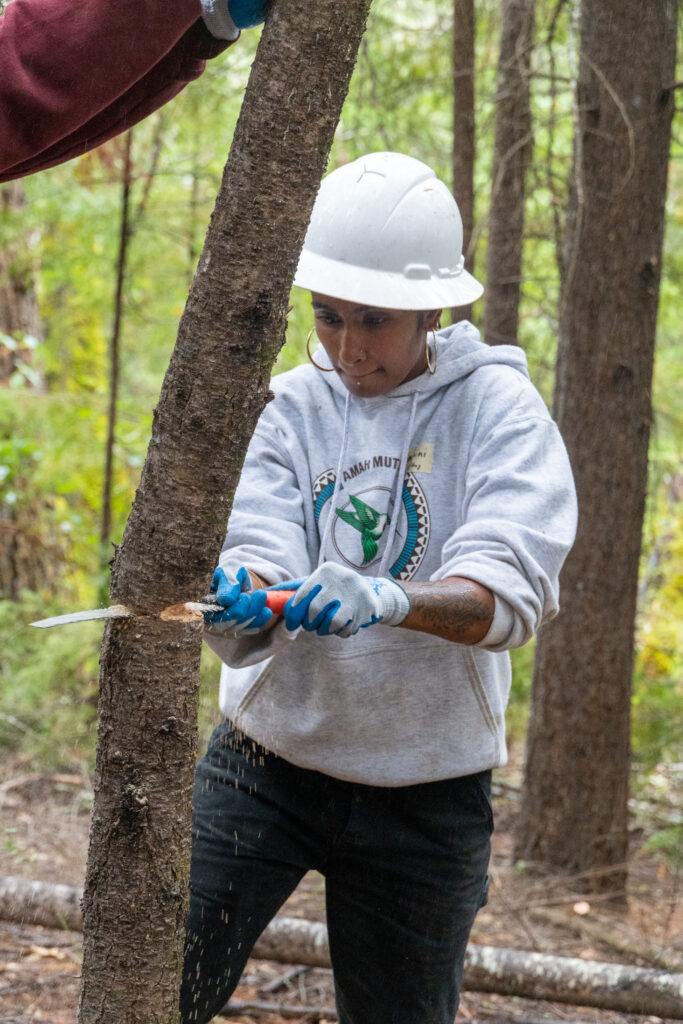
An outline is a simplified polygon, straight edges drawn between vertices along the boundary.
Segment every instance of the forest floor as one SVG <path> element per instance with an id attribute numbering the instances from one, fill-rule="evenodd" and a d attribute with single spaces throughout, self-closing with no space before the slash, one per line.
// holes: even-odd
<path id="1" fill-rule="evenodd" d="M 489 905 L 480 911 L 471 936 L 474 943 L 683 971 L 683 878 L 663 862 L 644 852 L 644 829 L 633 825 L 627 907 L 617 911 L 573 889 L 569 879 L 538 882 L 516 869 L 511 860 L 512 834 L 518 801 L 520 771 L 514 764 L 494 774 L 494 808 L 496 816 Z M 30 764 L 15 761 L 0 770 L 0 875 L 18 875 L 30 879 L 82 887 L 87 849 L 91 787 L 87 776 L 50 774 L 32 771 Z M 54 1024 L 75 1024 L 81 960 L 81 934 L 0 921 L 0 1023 L 17 1024 L 39 1021 Z M 336 1020 L 331 971 L 250 960 L 225 1020 L 236 1024 L 331 1023 Z M 463 1024 L 486 1021 L 490 1024 L 548 1024 L 553 1021 L 586 1024 L 659 1024 L 659 1018 L 634 1016 L 560 1004 L 464 992 L 457 1020 Z M 315 920 L 324 920 L 323 879 L 310 873 L 285 907 L 285 914 Z"/>

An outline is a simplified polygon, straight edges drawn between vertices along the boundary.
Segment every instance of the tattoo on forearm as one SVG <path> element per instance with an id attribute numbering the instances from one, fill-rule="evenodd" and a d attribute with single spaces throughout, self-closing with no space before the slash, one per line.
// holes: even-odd
<path id="1" fill-rule="evenodd" d="M 405 587 L 411 602 L 411 618 L 413 627 L 454 639 L 462 637 L 465 641 L 471 631 L 481 632 L 484 625 L 488 629 L 492 616 L 492 607 L 479 585 L 462 580 L 457 582 L 444 581 L 439 591 L 435 593 L 435 583 L 411 583 Z"/>

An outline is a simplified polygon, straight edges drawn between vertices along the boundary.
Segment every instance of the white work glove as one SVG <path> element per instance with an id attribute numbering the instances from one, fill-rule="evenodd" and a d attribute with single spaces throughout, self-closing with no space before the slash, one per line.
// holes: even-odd
<path id="1" fill-rule="evenodd" d="M 353 636 L 360 628 L 366 628 L 380 622 L 386 625 L 399 625 L 410 612 L 410 601 L 403 589 L 391 579 L 364 576 L 351 569 L 336 563 L 325 562 L 305 579 L 286 581 L 270 589 L 295 589 L 296 593 L 284 605 L 285 624 L 288 630 L 302 629 L 316 632 L 322 636 L 333 634 L 343 637 Z"/>

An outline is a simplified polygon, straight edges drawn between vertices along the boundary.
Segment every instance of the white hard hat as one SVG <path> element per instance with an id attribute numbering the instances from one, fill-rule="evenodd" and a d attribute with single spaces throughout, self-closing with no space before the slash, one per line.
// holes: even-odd
<path id="1" fill-rule="evenodd" d="M 364 156 L 330 173 L 321 183 L 293 284 L 324 295 L 385 308 L 423 310 L 468 304 L 483 294 L 483 286 L 464 269 L 462 220 L 454 197 L 430 167 L 411 157 L 389 151 Z"/>

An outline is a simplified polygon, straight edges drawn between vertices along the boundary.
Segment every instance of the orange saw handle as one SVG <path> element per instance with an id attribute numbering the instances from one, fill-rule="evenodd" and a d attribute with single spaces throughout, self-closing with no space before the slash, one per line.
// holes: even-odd
<path id="1" fill-rule="evenodd" d="M 297 592 L 293 590 L 266 590 L 266 607 L 270 609 L 274 614 L 283 614 L 284 606 L 288 599 Z"/>

